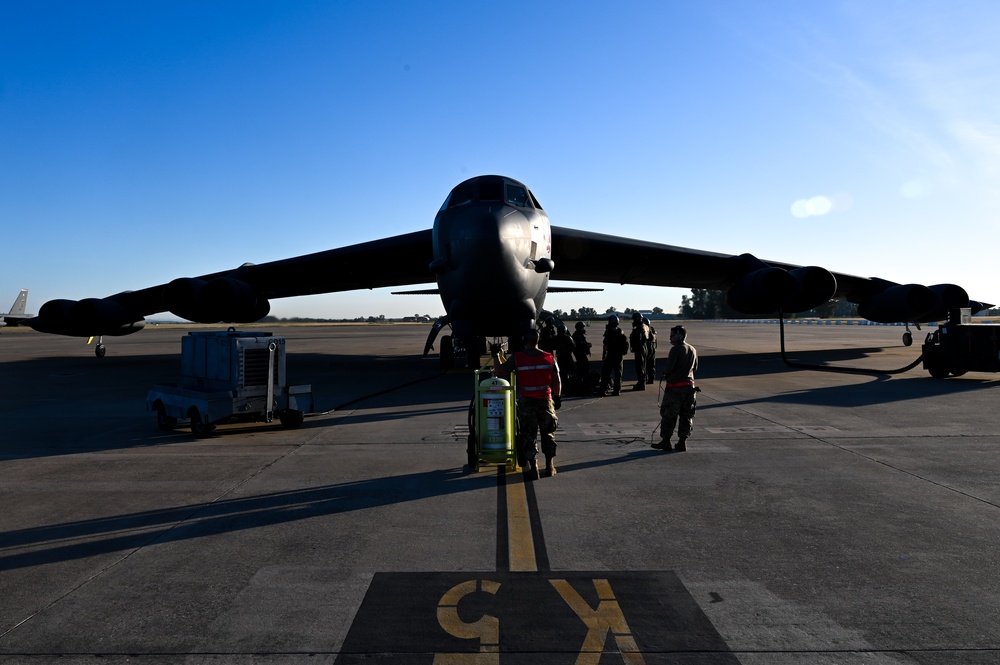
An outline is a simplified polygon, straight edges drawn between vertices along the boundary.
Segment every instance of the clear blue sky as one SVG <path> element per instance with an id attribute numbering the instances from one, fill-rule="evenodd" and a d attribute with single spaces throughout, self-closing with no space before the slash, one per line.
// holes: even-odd
<path id="1" fill-rule="evenodd" d="M 529 185 L 557 225 L 796 263 L 905 282 L 962 284 L 974 298 L 1000 302 L 993 252 L 1000 223 L 1000 2 L 960 0 L 636 2 L 253 2 L 0 0 L 0 309 L 27 287 L 31 312 L 48 299 L 97 297 L 253 262 L 259 263 L 430 227 L 435 213 L 452 186 L 473 175 L 500 172 Z M 273 314 L 340 317 L 444 312 L 435 296 L 390 296 L 386 290 L 291 299 L 271 303 Z M 548 308 L 677 308 L 683 290 L 611 286 L 604 293 L 549 296 Z"/>

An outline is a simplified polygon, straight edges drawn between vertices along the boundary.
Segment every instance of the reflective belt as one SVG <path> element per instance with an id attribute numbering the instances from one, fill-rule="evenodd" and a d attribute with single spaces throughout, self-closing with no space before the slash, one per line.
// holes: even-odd
<path id="1" fill-rule="evenodd" d="M 693 387 L 695 383 L 691 380 L 686 380 L 681 382 L 669 383 L 665 384 L 664 388 L 670 388 Z"/>

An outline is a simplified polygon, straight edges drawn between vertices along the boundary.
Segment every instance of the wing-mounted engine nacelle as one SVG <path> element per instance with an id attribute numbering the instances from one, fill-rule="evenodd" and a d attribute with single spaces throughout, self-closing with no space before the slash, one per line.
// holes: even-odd
<path id="1" fill-rule="evenodd" d="M 164 301 L 169 311 L 178 316 L 198 323 L 214 323 L 218 322 L 243 323 L 258 321 L 270 312 L 270 305 L 267 299 L 259 296 L 250 284 L 232 277 L 222 277 L 207 281 L 195 278 L 178 278 L 169 283 L 164 292 Z"/>
<path id="2" fill-rule="evenodd" d="M 819 267 L 802 267 L 787 271 L 781 268 L 770 266 L 749 254 L 738 257 L 746 272 L 727 292 L 727 304 L 737 311 L 748 314 L 761 314 L 779 311 L 790 313 L 805 311 L 819 306 L 830 300 L 836 292 L 837 285 L 835 277 L 826 269 Z"/>
<path id="3" fill-rule="evenodd" d="M 939 284 L 928 287 L 935 296 L 936 304 L 932 311 L 927 313 L 921 318 L 916 319 L 916 322 L 942 321 L 948 319 L 951 310 L 968 307 L 971 309 L 971 303 L 967 291 L 958 285 L 950 284 Z M 973 315 L 979 310 L 972 310 Z"/>
<path id="4" fill-rule="evenodd" d="M 31 327 L 41 332 L 71 336 L 87 337 L 94 336 L 121 336 L 135 333 L 145 328 L 145 319 L 119 303 L 109 299 L 88 298 L 78 301 L 59 299 L 46 302 L 40 309 L 37 317 L 30 322 Z"/>
<path id="5" fill-rule="evenodd" d="M 882 323 L 914 322 L 935 307 L 936 299 L 934 294 L 927 286 L 916 284 L 907 284 L 891 286 L 858 304 L 858 312 L 860 316 L 875 322 Z"/>
<path id="6" fill-rule="evenodd" d="M 967 292 L 960 286 L 948 284 L 933 285 L 929 287 L 917 284 L 900 285 L 889 283 L 889 285 L 881 291 L 869 297 L 858 304 L 858 312 L 860 316 L 878 323 L 888 323 L 909 322 L 918 323 L 945 320 L 951 309 L 966 307 L 971 305 Z"/>
<path id="7" fill-rule="evenodd" d="M 795 313 L 807 311 L 823 305 L 832 299 L 837 289 L 837 280 L 831 272 L 823 268 L 814 266 L 795 268 L 788 273 L 796 279 L 796 289 L 792 296 L 782 304 L 781 311 L 789 313 Z"/>

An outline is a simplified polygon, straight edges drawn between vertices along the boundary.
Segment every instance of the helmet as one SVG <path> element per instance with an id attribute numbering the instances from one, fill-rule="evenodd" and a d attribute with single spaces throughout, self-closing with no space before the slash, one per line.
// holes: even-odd
<path id="1" fill-rule="evenodd" d="M 617 315 L 613 314 L 608 318 L 608 327 L 616 327 L 619 323 L 619 319 Z"/>
<path id="2" fill-rule="evenodd" d="M 565 333 L 567 330 L 566 326 L 564 324 L 560 323 L 557 327 L 557 331 L 561 334 Z"/>
<path id="3" fill-rule="evenodd" d="M 582 330 L 587 326 L 581 321 L 579 321 L 575 324 L 575 328 L 578 330 Z"/>
<path id="4" fill-rule="evenodd" d="M 650 324 L 650 322 L 648 318 L 644 316 L 642 318 L 642 323 L 648 325 Z"/>
<path id="5" fill-rule="evenodd" d="M 553 316 L 549 316 L 546 320 L 546 325 L 553 326 L 555 325 L 555 319 Z"/>
<path id="6" fill-rule="evenodd" d="M 638 322 L 642 321 L 642 315 L 638 312 L 633 312 L 632 317 L 633 321 Z"/>

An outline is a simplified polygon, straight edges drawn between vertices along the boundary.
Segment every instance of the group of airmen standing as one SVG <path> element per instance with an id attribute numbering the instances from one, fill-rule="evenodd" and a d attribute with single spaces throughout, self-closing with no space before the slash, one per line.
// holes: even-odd
<path id="1" fill-rule="evenodd" d="M 555 475 L 554 459 L 556 452 L 554 433 L 558 424 L 556 412 L 560 407 L 563 384 L 560 373 L 587 381 L 590 376 L 589 361 L 592 345 L 586 338 L 586 325 L 578 321 L 574 334 L 570 335 L 565 325 L 556 326 L 554 317 L 549 317 L 541 330 L 531 330 L 523 339 L 525 350 L 512 355 L 504 364 L 497 364 L 498 376 L 503 378 L 516 371 L 521 375 L 518 384 L 518 417 L 530 473 L 534 477 Z M 686 342 L 686 330 L 682 325 L 672 327 L 670 337 L 671 348 L 664 365 L 662 378 L 664 393 L 660 407 L 661 425 L 661 440 L 651 446 L 656 449 L 684 451 L 692 429 L 698 389 L 693 382 L 698 365 L 698 352 Z M 620 395 L 624 358 L 631 351 L 634 357 L 637 382 L 633 390 L 643 390 L 655 381 L 656 331 L 647 319 L 637 312 L 632 315 L 633 328 L 629 337 L 620 329 L 617 315 L 609 316 L 603 339 L 601 379 L 597 391 L 597 396 Z M 543 474 L 535 460 L 538 450 L 534 441 L 537 433 L 541 434 L 542 451 L 546 462 Z M 670 441 L 676 427 L 679 442 L 672 447 Z M 499 360 L 494 349 L 494 361 Z"/>

